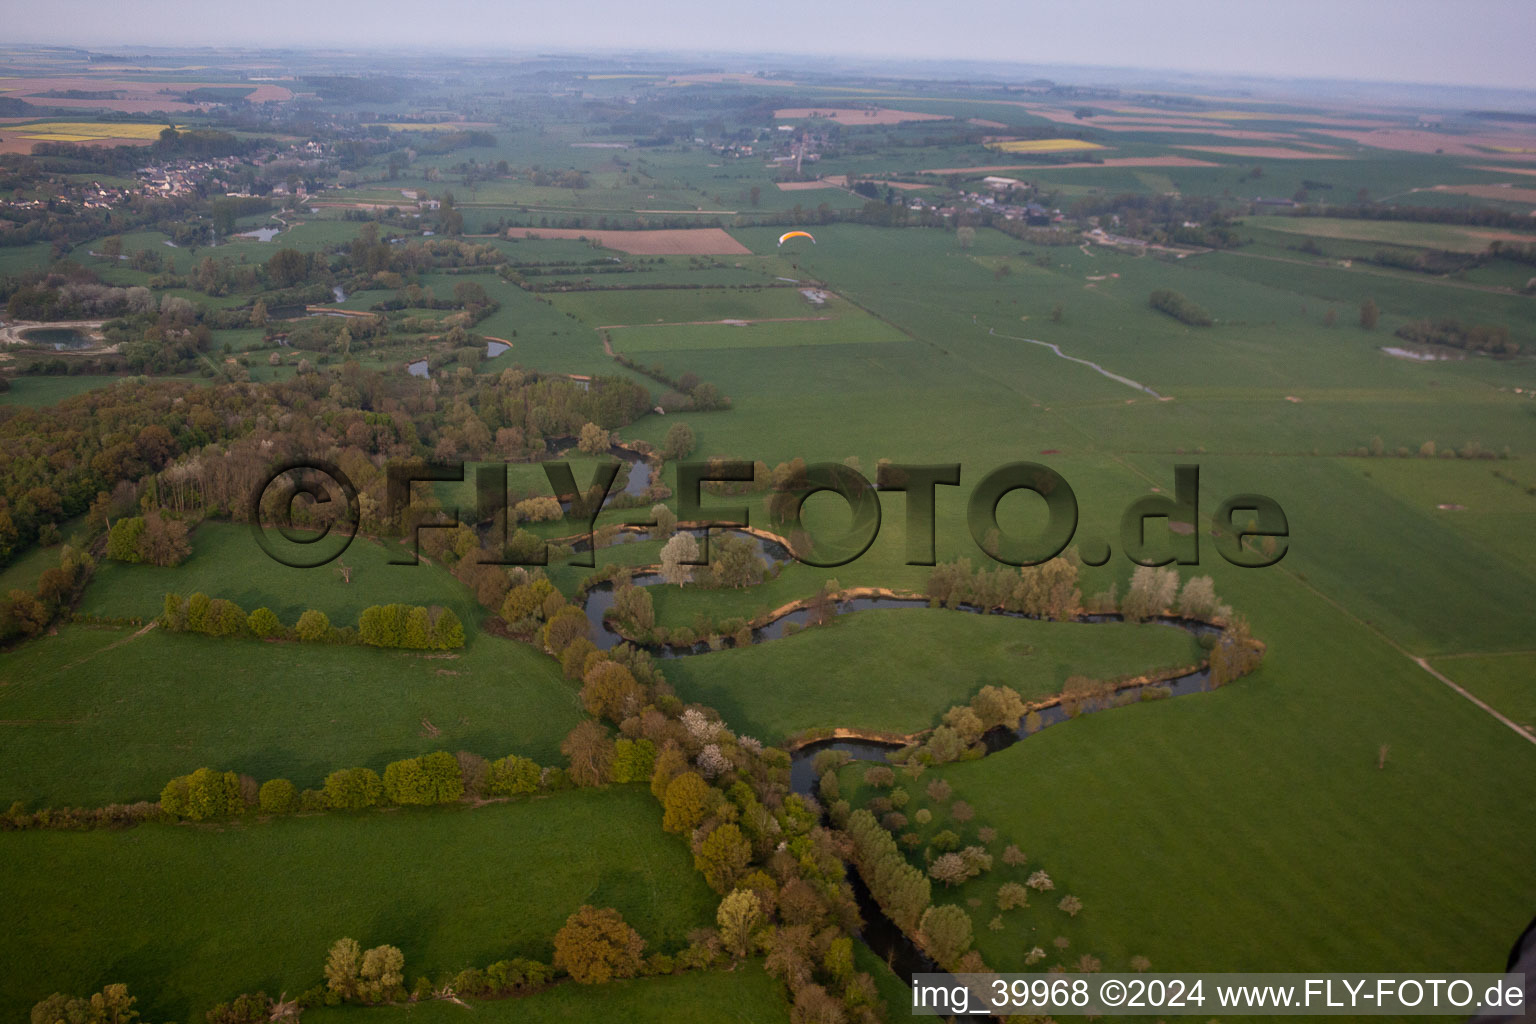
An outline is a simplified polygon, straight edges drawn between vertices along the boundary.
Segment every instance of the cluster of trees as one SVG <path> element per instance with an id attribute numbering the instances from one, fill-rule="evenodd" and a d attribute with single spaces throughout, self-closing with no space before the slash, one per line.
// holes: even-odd
<path id="1" fill-rule="evenodd" d="M 1449 459 L 1453 458 L 1491 460 L 1498 458 L 1508 459 L 1512 456 L 1507 445 L 1499 453 L 1484 447 L 1476 440 L 1467 441 L 1459 450 L 1451 445 L 1439 445 L 1433 440 L 1424 441 L 1416 451 L 1401 445 L 1389 451 L 1380 435 L 1372 437 L 1368 445 L 1360 445 L 1351 453 L 1359 457 L 1384 457 L 1389 455 L 1400 458 L 1407 458 L 1416 454 L 1419 458 L 1436 458 Z M 1493 474 L 1500 475 L 1496 469 Z"/>
<path id="2" fill-rule="evenodd" d="M 1252 636 L 1246 620 L 1238 619 L 1227 626 L 1216 639 L 1210 651 L 1210 679 L 1213 687 L 1218 687 L 1253 672 L 1260 667 L 1265 651 L 1265 645 Z"/>
<path id="3" fill-rule="evenodd" d="M 180 515 L 193 511 L 244 519 L 250 498 L 270 463 L 322 450 L 340 451 L 342 465 L 359 489 L 364 531 L 392 535 L 413 524 L 386 516 L 386 480 L 381 464 L 386 458 L 508 458 L 543 450 L 545 436 L 573 435 L 588 421 L 608 430 L 629 423 L 650 407 L 646 390 L 630 379 L 598 379 L 586 390 L 567 380 L 508 370 L 498 377 L 434 380 L 429 391 L 415 381 L 390 380 L 350 362 L 334 373 L 306 373 L 283 383 L 200 386 L 180 381 L 128 381 L 116 388 L 97 389 L 49 407 L 0 409 L 0 454 L 9 470 L 0 480 L 0 561 L 35 541 L 44 528 L 91 509 L 93 522 L 142 513 L 135 494 L 125 500 L 118 488 L 159 472 L 155 500 Z M 411 516 L 430 514 L 428 503 Z"/>
<path id="4" fill-rule="evenodd" d="M 890 764 L 868 764 L 863 771 L 863 786 L 874 792 L 860 810 L 850 810 L 846 800 L 833 805 L 833 820 L 840 821 L 860 872 L 886 911 L 902 914 L 898 924 L 944 968 L 970 972 L 986 970 L 978 952 L 970 951 L 973 934 L 971 915 L 963 905 L 929 904 L 932 882 L 952 888 L 993 871 L 997 860 L 1006 879 L 996 887 L 993 897 L 998 913 L 986 926 L 995 931 L 1006 928 L 1001 914 L 1029 906 L 1031 893 L 1048 893 L 1057 886 L 1046 870 L 1027 871 L 1028 858 L 1016 844 L 1003 844 L 995 827 L 973 824 L 976 812 L 966 801 L 955 799 L 952 787 L 944 779 L 933 779 L 914 796 L 906 786 L 921 777 L 925 766 L 910 762 L 901 769 L 906 777 L 900 786 Z M 839 766 L 848 764 L 848 754 L 824 750 L 816 760 L 825 761 L 824 790 Z M 1056 902 L 1057 909 L 1071 918 L 1082 912 L 1083 900 L 1069 893 Z M 1085 954 L 1072 967 L 1077 970 L 1100 970 L 1103 964 Z M 1038 963 L 1046 954 L 1038 946 L 1023 959 L 1027 967 Z M 1143 956 L 1130 960 L 1131 968 L 1144 971 L 1150 965 Z M 922 850 L 923 869 L 912 864 L 908 851 Z M 1059 937 L 1054 945 L 1064 953 L 1071 943 Z M 981 899 L 971 898 L 965 904 L 975 909 L 983 905 Z"/>
<path id="5" fill-rule="evenodd" d="M 687 947 L 674 955 L 659 952 L 646 956 L 646 940 L 614 909 L 584 905 L 571 914 L 553 937 L 553 964 L 522 956 L 501 960 L 482 968 L 471 967 L 433 979 L 419 975 L 408 990 L 405 983 L 404 958 L 399 949 L 386 944 L 364 952 L 358 942 L 347 937 L 331 944 L 324 967 L 325 984 L 307 991 L 290 1005 L 277 1004 L 261 993 L 236 1000 L 267 1011 L 262 1016 L 209 1017 L 209 1024 L 252 1024 L 279 1019 L 292 1008 L 353 1003 L 415 1002 L 437 998 L 481 998 L 516 997 L 542 988 L 564 976 L 581 985 L 594 985 L 627 978 L 672 974 L 719 965 L 725 958 L 731 926 L 753 918 L 740 912 L 741 899 L 721 903 L 719 935 L 700 929 Z"/>
<path id="6" fill-rule="evenodd" d="M 662 397 L 659 405 L 669 413 L 688 411 L 710 411 L 731 408 L 731 399 L 721 393 L 715 385 L 702 381 L 693 372 L 686 372 L 674 377 L 659 364 L 645 365 L 621 353 L 615 353 L 613 359 L 620 364 L 671 388 Z"/>
<path id="7" fill-rule="evenodd" d="M 882 827 L 871 811 L 861 808 L 849 814 L 844 830 L 852 842 L 852 858 L 866 884 L 884 913 L 909 935 L 917 931 L 923 916 L 931 904 L 931 883 L 927 875 L 909 863 L 889 831 Z"/>
<path id="8" fill-rule="evenodd" d="M 60 549 L 58 566 L 43 570 L 34 589 L 30 591 L 12 587 L 0 601 L 0 643 L 41 634 L 62 610 L 67 607 L 93 571 L 94 563 L 89 554 L 64 544 Z"/>
<path id="9" fill-rule="evenodd" d="M 663 829 L 688 838 L 697 870 L 723 898 L 717 919 L 721 927 L 717 941 L 738 955 L 765 952 L 767 970 L 790 987 L 797 1019 L 867 1023 L 879 1020 L 873 980 L 853 970 L 847 931 L 857 926 L 858 914 L 833 834 L 820 826 L 817 802 L 790 792 L 789 755 L 729 731 L 711 711 L 681 704 L 647 653 L 625 644 L 606 652 L 592 646 L 584 613 L 553 599 L 554 588 L 529 579 L 507 593 L 515 616 L 537 607 L 546 617 L 540 640 L 570 678 L 582 678 L 582 700 L 594 718 L 577 725 L 562 743 L 572 784 L 585 785 L 648 777 L 650 790 L 661 804 Z M 634 967 L 626 934 L 610 919 L 597 930 L 614 937 L 601 961 Z M 615 741 L 606 722 L 618 726 Z"/>
<path id="10" fill-rule="evenodd" d="M 1079 584 L 1080 560 L 1073 548 L 1068 553 L 1036 566 L 979 568 L 973 570 L 969 558 L 936 565 L 930 574 L 924 593 L 934 605 L 949 608 L 971 605 L 986 611 L 1004 611 L 1022 614 L 1032 618 L 1067 621 L 1080 611 L 1082 600 Z"/>
<path id="11" fill-rule="evenodd" d="M 223 637 L 255 637 L 261 639 L 292 639 L 313 643 L 360 643 L 378 647 L 424 650 L 448 650 L 465 645 L 464 625 L 451 609 L 440 606 L 411 606 L 396 604 L 369 607 L 363 610 L 357 629 L 333 627 L 326 613 L 312 608 L 300 614 L 293 627 L 286 626 L 270 608 L 262 607 L 247 613 L 232 601 L 197 592 L 185 597 L 173 592 L 165 594 L 159 625 L 172 632 L 191 632 Z"/>
<path id="12" fill-rule="evenodd" d="M 1509 329 L 1502 325 L 1465 325 L 1451 318 L 1426 318 L 1403 325 L 1395 332 L 1397 336 L 1411 343 L 1437 345 L 1493 355 L 1517 355 L 1521 350 L 1520 344 L 1511 338 Z"/>
<path id="13" fill-rule="evenodd" d="M 9 278 L 0 283 L 0 297 L 5 299 L 7 315 L 13 319 L 46 321 L 109 318 L 128 313 L 146 313 L 157 308 L 158 302 L 151 291 L 144 287 L 118 287 L 102 283 L 92 271 L 73 262 L 62 262 L 47 270 L 33 270 L 17 278 Z"/>
<path id="14" fill-rule="evenodd" d="M 350 1001 L 366 1003 L 378 1003 L 398 1000 L 406 995 L 404 984 L 404 955 L 396 946 L 382 945 L 363 951 L 358 943 L 350 938 L 343 938 L 334 943 L 328 951 L 324 971 L 327 994 L 325 1001 L 332 1004 Z"/>
<path id="15" fill-rule="evenodd" d="M 1150 293 L 1149 300 L 1150 306 L 1190 326 L 1205 327 L 1213 325 L 1214 321 L 1209 312 L 1178 292 L 1166 289 L 1158 289 Z"/>
<path id="16" fill-rule="evenodd" d="M 1106 228 L 1112 223 L 1117 233 L 1159 244 L 1171 243 L 1219 248 L 1233 248 L 1241 242 L 1232 222 L 1221 208 L 1220 201 L 1212 197 L 1120 193 L 1113 195 L 1081 198 L 1074 203 L 1071 212 L 1077 219 L 1098 216 Z M 1069 155 L 1069 159 L 1081 159 L 1075 155 Z"/>
<path id="17" fill-rule="evenodd" d="M 133 1024 L 141 1018 L 135 1007 L 137 999 L 129 994 L 125 984 L 108 984 L 99 992 L 87 997 L 78 997 L 55 993 L 35 1004 L 30 1013 L 31 1024 Z"/>
<path id="18" fill-rule="evenodd" d="M 455 754 L 439 751 L 388 763 L 382 775 L 366 767 L 342 769 L 329 773 L 320 789 L 298 789 L 289 779 L 277 778 L 259 784 L 252 776 L 204 768 L 170 780 L 162 791 L 159 804 L 144 805 L 160 816 L 198 821 L 254 814 L 278 815 L 304 811 L 352 811 L 381 806 L 419 806 L 454 803 L 464 799 L 491 799 L 527 795 L 566 786 L 566 773 L 554 768 L 542 768 L 530 759 L 511 754 L 493 762 L 465 750 Z"/>
<path id="19" fill-rule="evenodd" d="M 1488 206 L 1432 206 L 1412 204 L 1400 205 L 1383 202 L 1371 202 L 1363 200 L 1352 204 L 1336 204 L 1316 203 L 1291 210 L 1290 216 L 1454 224 L 1521 229 L 1529 229 L 1529 218 L 1515 211 Z"/>
<path id="20" fill-rule="evenodd" d="M 738 534 L 719 532 L 709 540 L 709 560 L 707 565 L 692 565 L 700 556 L 698 540 L 690 532 L 673 533 L 661 551 L 660 571 L 666 582 L 679 585 L 690 584 L 703 589 L 733 588 L 740 589 L 761 583 L 769 567 L 753 541 Z"/>
<path id="21" fill-rule="evenodd" d="M 119 483 L 136 480 L 166 465 L 172 457 L 194 444 L 205 444 L 229 436 L 231 425 L 213 410 L 224 405 L 218 391 L 183 382 L 95 390 L 49 407 L 22 409 L 13 407 L 0 414 L 0 454 L 8 468 L 0 478 L 0 559 L 6 559 L 38 538 L 42 530 L 86 511 L 99 497 L 104 517 L 106 509 L 136 510 L 134 502 L 111 503 L 108 495 Z"/>
<path id="22" fill-rule="evenodd" d="M 143 822 L 161 820 L 163 816 L 159 803 L 150 801 L 140 801 L 129 804 L 116 803 L 98 807 L 78 807 L 42 808 L 31 812 L 22 801 L 14 801 L 0 817 L 0 831 L 15 831 L 31 829 L 47 829 L 69 831 L 80 831 L 101 828 L 126 828 Z"/>
<path id="23" fill-rule="evenodd" d="M 189 528 L 187 523 L 164 514 L 157 508 L 151 508 L 142 516 L 121 517 L 108 528 L 106 556 L 114 560 L 131 563 L 147 563 L 160 566 L 172 566 L 182 563 L 192 550 L 187 539 Z"/>
<path id="24" fill-rule="evenodd" d="M 378 647 L 423 650 L 447 650 L 464 646 L 465 634 L 463 624 L 451 609 L 440 606 L 425 607 L 390 604 L 368 607 L 360 614 L 357 637 L 364 644 Z"/>
<path id="25" fill-rule="evenodd" d="M 1473 254 L 1432 250 L 1413 250 L 1379 249 L 1369 258 L 1369 262 L 1384 266 L 1436 275 L 1456 274 L 1483 265 L 1489 258 L 1488 254 Z"/>
<path id="26" fill-rule="evenodd" d="M 1212 578 L 1208 576 L 1192 577 L 1181 586 L 1177 570 L 1170 566 L 1161 568 L 1140 566 L 1133 572 L 1130 586 L 1119 607 L 1126 621 L 1138 622 L 1170 612 L 1186 619 L 1220 623 L 1232 617 L 1232 608 L 1217 599 Z"/>
<path id="27" fill-rule="evenodd" d="M 973 760 L 984 755 L 983 736 L 992 729 L 1003 728 L 1014 732 L 1027 711 L 1019 693 L 1008 686 L 986 685 L 966 704 L 952 706 L 943 716 L 941 722 L 924 741 L 891 753 L 891 762 L 918 765 L 942 764 L 960 760 Z"/>

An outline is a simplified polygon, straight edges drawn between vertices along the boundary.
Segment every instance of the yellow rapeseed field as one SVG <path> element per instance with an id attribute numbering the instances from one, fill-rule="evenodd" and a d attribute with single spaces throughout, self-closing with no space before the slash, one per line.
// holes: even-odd
<path id="1" fill-rule="evenodd" d="M 14 126 L 9 130 L 30 139 L 41 141 L 75 141 L 81 139 L 156 139 L 166 126 L 162 124 L 118 123 L 50 122 Z"/>
<path id="2" fill-rule="evenodd" d="M 1090 150 L 1107 148 L 1099 144 L 1075 139 L 1058 138 L 1052 139 L 1018 140 L 999 142 L 990 144 L 990 148 L 1008 153 L 1034 153 L 1076 150 Z"/>

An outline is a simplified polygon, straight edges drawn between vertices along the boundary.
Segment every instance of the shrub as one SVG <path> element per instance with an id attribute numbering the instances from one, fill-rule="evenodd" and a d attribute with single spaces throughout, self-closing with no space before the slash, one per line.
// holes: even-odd
<path id="1" fill-rule="evenodd" d="M 589 624 L 583 609 L 573 606 L 564 606 L 545 625 L 542 636 L 545 648 L 558 657 L 566 648 L 578 638 L 588 638 Z"/>
<path id="2" fill-rule="evenodd" d="M 285 628 L 275 613 L 265 607 L 260 607 L 249 614 L 247 621 L 247 625 L 251 633 L 260 638 L 280 637 L 285 632 Z"/>
<path id="3" fill-rule="evenodd" d="M 403 805 L 423 805 L 449 803 L 459 800 L 464 793 L 458 759 L 447 752 L 440 751 L 416 757 L 392 762 L 386 766 L 382 782 L 385 794 L 391 802 Z"/>
<path id="4" fill-rule="evenodd" d="M 1007 882 L 1000 886 L 996 894 L 996 901 L 997 907 L 1001 912 L 1028 906 L 1028 891 L 1025 886 L 1015 882 Z"/>
<path id="5" fill-rule="evenodd" d="M 534 793 L 539 789 L 541 772 L 539 765 L 530 759 L 513 755 L 509 755 L 492 763 L 490 767 L 490 791 L 493 796 L 509 796 Z"/>
<path id="6" fill-rule="evenodd" d="M 109 528 L 106 552 L 106 557 L 119 561 L 134 563 L 142 561 L 139 551 L 139 542 L 146 526 L 144 518 L 138 516 L 121 518 Z"/>
<path id="7" fill-rule="evenodd" d="M 201 768 L 188 775 L 172 779 L 161 792 L 161 807 L 165 813 L 174 817 L 196 820 L 207 820 L 240 813 L 245 805 L 241 795 L 239 777 L 233 772 L 218 772 L 208 768 Z"/>
<path id="8" fill-rule="evenodd" d="M 377 773 L 367 768 L 341 769 L 327 776 L 322 792 L 325 805 L 332 810 L 355 810 L 379 805 L 383 797 L 383 785 Z"/>
<path id="9" fill-rule="evenodd" d="M 970 917 L 962 907 L 951 905 L 938 905 L 929 908 L 922 917 L 919 929 L 919 938 L 931 956 L 944 968 L 954 964 L 970 947 L 972 940 L 972 927 Z"/>
<path id="10" fill-rule="evenodd" d="M 616 741 L 613 762 L 611 770 L 611 778 L 614 783 L 643 782 L 650 780 L 657 754 L 655 745 L 651 740 L 642 739 L 633 740 L 622 738 Z"/>
<path id="11" fill-rule="evenodd" d="M 273 779 L 262 784 L 258 792 L 258 806 L 263 813 L 282 814 L 293 812 L 298 806 L 298 792 L 293 783 L 285 779 Z"/>
<path id="12" fill-rule="evenodd" d="M 300 615 L 295 627 L 295 631 L 300 640 L 311 642 L 320 642 L 326 640 L 330 633 L 330 622 L 324 612 L 314 609 L 309 609 Z"/>
<path id="13" fill-rule="evenodd" d="M 565 970 L 579 984 L 599 984 L 613 979 L 634 977 L 640 970 L 645 942 L 623 919 L 619 912 L 610 908 L 598 909 L 591 906 L 583 906 L 570 916 L 554 938 L 554 966 Z"/>

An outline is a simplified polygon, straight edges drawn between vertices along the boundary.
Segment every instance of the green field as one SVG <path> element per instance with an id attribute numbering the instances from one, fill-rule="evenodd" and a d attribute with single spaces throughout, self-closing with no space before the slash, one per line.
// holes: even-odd
<path id="1" fill-rule="evenodd" d="M 1536 654 L 1527 651 L 1495 654 L 1484 656 L 1436 658 L 1431 663 L 1436 669 L 1521 725 L 1528 731 L 1536 730 Z"/>
<path id="2" fill-rule="evenodd" d="M 53 405 L 67 398 L 97 388 L 112 386 L 123 378 L 118 377 L 82 375 L 60 376 L 19 376 L 10 379 L 10 389 L 0 393 L 0 406 L 9 405 L 32 407 L 41 407 Z"/>
<path id="3" fill-rule="evenodd" d="M 13 1019 L 50 991 L 89 992 L 111 982 L 127 982 L 148 1019 L 197 1020 L 214 1003 L 257 988 L 294 995 L 322 982 L 326 950 L 338 937 L 351 936 L 365 946 L 390 943 L 405 952 L 407 978 L 451 972 L 519 955 L 550 961 L 553 936 L 570 913 L 584 903 L 617 908 L 655 950 L 677 951 L 689 930 L 712 920 L 716 898 L 693 871 L 686 844 L 658 830 L 660 810 L 643 786 L 574 792 L 519 804 L 320 816 L 221 826 L 143 826 L 127 831 L 10 833 L 0 836 L 8 869 L 0 880 L 0 893 L 12 909 L 11 950 L 0 965 L 0 1010 Z M 175 929 L 156 928 L 156 921 L 175 921 Z"/>
<path id="4" fill-rule="evenodd" d="M 291 568 L 267 556 L 247 525 L 205 521 L 191 535 L 193 554 L 178 567 L 164 567 L 103 561 L 79 610 L 93 616 L 151 618 L 162 613 L 165 592 L 188 594 L 199 591 L 236 602 L 248 613 L 267 606 L 291 627 L 302 612 L 311 607 L 325 612 L 334 625 L 355 625 L 362 610 L 371 605 L 389 603 L 448 606 L 468 625 L 476 621 L 482 612 L 467 589 L 435 565 L 392 565 L 389 560 L 410 557 L 393 544 L 389 547 L 358 537 L 339 558 L 353 571 L 348 583 L 334 564 L 308 569 Z"/>
<path id="5" fill-rule="evenodd" d="M 727 971 L 694 972 L 683 975 L 614 982 L 599 986 L 582 986 L 568 982 L 536 994 L 520 998 L 457 1005 L 443 1000 L 383 1009 L 321 1008 L 305 1012 L 313 1024 L 346 1024 L 359 1019 L 386 1024 L 439 1024 L 471 1020 L 488 1024 L 511 1022 L 522 1024 L 604 1024 L 615 1019 L 642 1024 L 781 1024 L 788 1019 L 781 986 L 753 963 Z"/>
<path id="6" fill-rule="evenodd" d="M 1049 623 L 944 610 L 902 609 L 859 612 L 790 637 L 773 640 L 763 649 L 730 650 L 680 659 L 664 667 L 681 697 L 716 708 L 736 728 L 771 743 L 808 728 L 844 727 L 906 734 L 934 726 L 951 705 L 968 702 L 984 685 L 1011 686 L 1028 700 L 1059 692 L 1069 675 L 1109 678 L 1199 661 L 1203 653 L 1187 634 L 1159 625 Z"/>
<path id="7" fill-rule="evenodd" d="M 615 433 L 659 446 L 679 421 L 697 435 L 693 458 L 823 462 L 961 464 L 961 485 L 935 494 L 936 558 L 990 568 L 966 517 L 972 488 L 996 467 L 1027 460 L 1057 469 L 1076 495 L 1078 552 L 1112 556 L 1078 578 L 1085 600 L 1131 582 L 1120 517 L 1135 499 L 1172 490 L 1175 466 L 1200 466 L 1198 566 L 1267 649 L 1261 669 L 1221 690 L 1079 716 L 983 759 L 936 767 L 906 789 L 936 820 L 908 827 L 926 841 L 942 828 L 1030 858 L 934 896 L 967 909 L 984 960 L 1001 971 L 1149 957 L 1154 970 L 1498 970 L 1536 903 L 1535 741 L 1478 704 L 1536 731 L 1536 663 L 1529 622 L 1536 591 L 1536 334 L 1531 263 L 1507 255 L 1433 273 L 1387 264 L 1441 250 L 1475 257 L 1499 237 L 1532 244 L 1531 205 L 1436 192 L 1435 184 L 1521 181 L 1460 144 L 1504 133 L 1512 171 L 1531 127 L 1451 108 L 1435 126 L 1417 109 L 1268 89 L 1062 88 L 790 64 L 716 82 L 657 59 L 549 57 L 499 67 L 398 53 L 383 76 L 362 56 L 284 57 L 311 97 L 262 109 L 277 172 L 237 166 L 208 195 L 303 174 L 314 213 L 296 198 L 275 241 L 170 247 L 167 238 L 211 238 L 209 201 L 195 194 L 79 223 L 52 196 L 97 179 L 84 155 L 8 162 L 18 200 L 49 200 L 46 223 L 0 223 L 5 302 L 43 272 L 190 299 L 212 322 L 278 291 L 276 266 L 226 290 L 195 272 L 209 258 L 255 267 L 290 247 L 315 257 L 300 284 L 356 287 L 342 306 L 366 311 L 418 285 L 439 298 L 478 284 L 496 307 L 466 329 L 513 346 L 493 361 L 454 351 L 448 308 L 389 310 L 389 336 L 351 352 L 383 385 L 331 381 L 344 356 L 268 347 L 263 330 L 221 326 L 196 364 L 224 378 L 223 350 L 248 355 L 253 386 L 231 389 L 225 424 L 155 408 L 190 463 L 269 435 L 284 453 L 468 463 L 463 484 L 439 483 L 437 497 L 474 520 L 474 472 L 529 436 L 573 433 L 579 418 L 501 383 L 504 371 L 628 377 L 656 404 L 684 373 L 717 387 L 730 407 L 693 413 L 675 395 Z M 206 765 L 317 787 L 329 771 L 446 749 L 565 765 L 559 743 L 584 716 L 576 684 L 539 648 L 489 634 L 490 613 L 440 565 L 390 566 L 395 546 L 359 539 L 336 566 L 294 571 L 267 557 L 243 525 L 200 524 L 189 560 L 174 569 L 101 561 L 76 611 L 133 627 L 67 621 L 0 655 L 0 808 L 154 799 L 167 779 Z M 13 910 L 10 942 L 0 944 L 0 1013 L 18 1017 L 38 996 L 128 981 L 148 1019 L 198 1023 L 210 1002 L 258 988 L 291 996 L 317 983 L 327 943 L 343 935 L 404 948 L 409 981 L 520 954 L 549 958 L 551 934 L 580 903 L 617 906 L 657 949 L 675 950 L 717 905 L 642 786 L 492 805 L 88 833 L 0 833 L 0 901 Z M 815 729 L 917 732 L 988 684 L 1040 699 L 1074 676 L 1118 677 L 1197 663 L 1205 652 L 1185 632 L 1159 625 L 1048 623 L 930 608 L 865 610 L 762 645 L 657 661 L 678 700 L 714 709 L 732 732 L 772 743 Z M 781 986 L 756 964 L 589 989 L 566 982 L 521 1000 L 311 1010 L 319 1024 L 360 1018 L 782 1022 L 790 1015 Z M 309 607 L 346 626 L 375 603 L 445 605 L 466 623 L 467 646 L 440 654 L 143 632 L 169 591 L 200 591 L 294 620 Z M 908 553 L 907 497 L 882 489 L 880 535 L 858 560 L 830 569 L 792 563 L 745 588 L 650 587 L 657 625 L 701 629 L 759 616 L 832 586 L 922 591 L 931 571 Z M 167 463 L 154 432 L 101 415 L 60 430 L 39 450 L 13 430 L 1 447 L 0 537 L 62 498 L 32 484 L 67 477 L 67 509 Z M 1289 518 L 1284 561 L 1255 571 L 1224 562 L 1210 536 L 1222 501 L 1245 492 L 1273 497 Z M 521 238 L 524 226 L 597 230 L 688 225 L 725 227 L 746 254 L 641 257 L 571 239 Z M 1391 356 L 1399 328 L 1426 318 L 1506 331 L 1520 353 L 1417 361 Z M 0 425 L 38 423 L 27 413 L 118 377 L 11 377 Z M 1090 141 L 1111 164 L 1071 167 L 989 147 L 998 135 Z M 776 117 L 776 109 L 814 104 L 938 113 L 941 121 L 873 125 Z M 452 266 L 452 218 L 404 199 L 403 189 L 455 200 L 465 241 L 504 253 L 511 266 Z M 1449 152 L 1397 152 L 1327 133 L 1359 120 L 1380 131 L 1438 133 Z M 990 929 L 998 886 L 1039 868 L 1057 883 Z M 778 183 L 838 174 L 924 182 L 923 190 L 779 189 Z M 168 259 L 165 278 L 89 253 L 111 235 Z M 15 550 L 0 591 L 32 589 L 58 549 Z M 789 532 L 757 493 L 703 496 L 705 509 L 745 505 L 753 526 Z M 818 537 L 847 525 L 843 504 L 823 493 L 805 503 L 803 524 Z M 1013 494 L 995 510 L 1005 533 L 1039 529 L 1040 501 Z M 660 540 L 600 549 L 596 568 L 659 562 Z M 899 978 L 858 945 L 896 1021 L 911 1001 Z M 1150 305 L 1161 289 L 1208 310 L 1212 324 L 1194 327 Z M 1024 194 L 987 196 L 986 168 L 1017 163 Z M 977 811 L 964 823 L 923 790 L 937 776 Z M 1055 230 L 1028 228 L 1002 207 L 1029 199 L 1046 209 Z M 540 465 L 508 470 L 516 495 L 550 489 Z M 251 138 L 256 111 L 194 115 Z M 548 576 L 571 596 L 595 570 L 555 563 Z M 203 69 L 187 89 L 249 77 L 244 67 Z M 351 249 L 369 215 L 389 245 Z M 841 791 L 858 806 L 870 795 L 849 767 Z M 173 330 L 165 312 L 141 321 L 147 341 Z M 1287 203 L 1361 218 L 1274 215 Z M 574 534 L 583 523 L 533 524 L 544 538 Z M 1107 245 L 1094 227 L 1156 243 Z M 413 380 L 403 366 L 424 356 L 433 379 Z M 608 510 L 602 524 L 644 517 L 645 510 Z M 565 458 L 584 482 L 596 459 Z M 817 240 L 778 246 L 793 226 Z M 1265 147 L 1316 148 L 1294 160 Z"/>
<path id="8" fill-rule="evenodd" d="M 1031 946 L 1066 933 L 1072 958 L 1086 951 L 1115 966 L 1143 954 L 1159 969 L 1359 969 L 1386 962 L 1417 971 L 1448 963 L 1462 969 L 1499 969 L 1536 892 L 1519 863 L 1536 837 L 1536 820 L 1516 807 L 1533 754 L 1529 745 L 1358 626 L 1348 624 L 1294 582 L 1254 584 L 1281 593 L 1254 616 L 1254 630 L 1272 644 L 1261 672 L 1219 691 L 1102 712 L 1053 727 L 983 761 L 944 767 L 939 773 L 978 811 L 970 829 L 991 824 L 1054 878 L 1058 889 L 1000 933 L 985 929 L 1000 870 L 945 896 L 986 898 L 987 907 L 974 913 L 979 946 L 990 963 L 1017 963 Z M 1087 909 L 1070 921 L 1055 911 L 1055 900 L 1071 892 Z M 1382 744 L 1388 746 L 1385 769 L 1376 767 Z"/>
<path id="9" fill-rule="evenodd" d="M 1426 223 L 1348 220 L 1335 218 L 1267 216 L 1245 216 L 1243 223 L 1248 226 L 1319 237 L 1438 249 L 1445 251 L 1473 253 L 1486 250 L 1490 242 L 1497 238 L 1527 243 L 1536 240 L 1536 235 L 1525 235 L 1508 231 Z"/>
<path id="10" fill-rule="evenodd" d="M 0 731 L 0 798 L 50 806 L 156 799 L 166 780 L 204 766 L 235 770 L 263 779 L 286 776 L 300 786 L 317 786 L 334 769 L 362 764 L 380 770 L 390 760 L 440 749 L 466 750 L 491 758 L 515 752 L 547 764 L 559 763 L 558 743 L 581 717 L 580 701 L 553 661 L 511 641 L 482 635 L 460 653 L 432 655 L 351 647 L 220 639 L 152 630 L 147 633 L 73 625 L 23 646 L 0 662 Z"/>

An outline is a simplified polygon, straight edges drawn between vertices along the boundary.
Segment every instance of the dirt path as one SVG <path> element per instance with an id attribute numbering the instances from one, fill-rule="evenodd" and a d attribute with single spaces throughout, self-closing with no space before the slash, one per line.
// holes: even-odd
<path id="1" fill-rule="evenodd" d="M 1477 697 L 1466 689 L 1432 667 L 1424 657 L 1413 656 L 1412 660 L 1424 670 L 1458 694 L 1478 707 L 1512 730 L 1523 739 L 1536 745 L 1536 737 L 1521 726 Z"/>
<path id="2" fill-rule="evenodd" d="M 158 623 L 153 620 L 129 636 L 118 640 L 104 647 L 62 667 L 60 671 L 65 672 L 70 671 L 100 655 L 121 647 L 143 636 L 157 627 Z"/>

